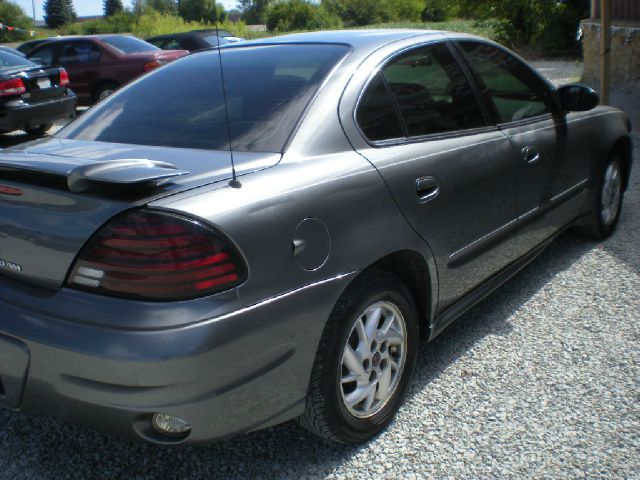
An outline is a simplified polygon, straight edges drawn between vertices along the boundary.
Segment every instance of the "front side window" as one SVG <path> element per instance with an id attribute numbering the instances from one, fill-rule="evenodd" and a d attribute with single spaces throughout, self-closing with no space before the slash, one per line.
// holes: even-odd
<path id="1" fill-rule="evenodd" d="M 500 122 L 504 123 L 527 119 L 551 112 L 548 103 L 548 87 L 523 62 L 503 50 L 487 44 L 464 41 L 461 45 L 467 57 L 486 88 L 486 93 L 491 97 L 499 118 Z"/>
<path id="2" fill-rule="evenodd" d="M 374 80 L 369 86 L 360 103 L 357 119 L 364 134 L 371 140 L 390 138 L 397 133 L 392 116 L 390 99 L 385 98 L 385 88 L 391 93 L 405 129 L 404 135 L 410 137 L 418 137 L 426 135 L 465 130 L 485 126 L 484 117 L 470 85 L 455 58 L 445 44 L 437 44 L 412 50 L 393 59 L 382 70 L 382 76 Z"/>
<path id="3" fill-rule="evenodd" d="M 348 47 L 341 45 L 269 45 L 238 48 L 225 48 L 221 50 L 227 102 L 225 106 L 217 51 L 205 52 L 184 57 L 140 78 L 88 111 L 56 135 L 63 138 L 146 145 L 221 150 L 228 150 L 230 132 L 232 148 L 239 151 L 281 152 L 306 106 L 332 68 L 348 51 Z M 227 130 L 227 111 L 230 126 Z"/>

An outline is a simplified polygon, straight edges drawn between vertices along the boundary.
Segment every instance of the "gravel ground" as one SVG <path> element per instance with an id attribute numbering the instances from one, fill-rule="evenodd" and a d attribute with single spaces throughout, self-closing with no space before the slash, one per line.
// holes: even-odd
<path id="1" fill-rule="evenodd" d="M 639 354 L 640 258 L 637 239 L 640 234 L 640 169 L 636 166 L 617 233 L 605 243 L 588 242 L 565 234 L 522 272 L 454 324 L 435 341 L 420 348 L 417 372 L 406 402 L 392 426 L 375 440 L 357 447 L 342 447 L 322 443 L 292 423 L 204 447 L 164 449 L 105 436 L 52 419 L 36 418 L 0 409 L 0 479 L 122 478 L 127 479 L 166 478 L 395 478 L 640 478 L 640 377 Z M 635 162 L 640 161 L 640 136 L 635 135 Z"/>

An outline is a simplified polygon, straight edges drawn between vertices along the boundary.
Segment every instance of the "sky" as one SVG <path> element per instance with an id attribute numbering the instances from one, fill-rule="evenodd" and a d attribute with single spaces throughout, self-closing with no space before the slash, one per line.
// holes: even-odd
<path id="1" fill-rule="evenodd" d="M 78 16 L 84 16 L 103 15 L 103 0 L 73 0 L 75 10 Z M 32 1 L 35 5 L 36 15 L 37 20 L 43 19 L 43 10 L 42 6 L 45 0 L 9 0 L 20 5 L 28 16 L 32 16 L 33 11 L 32 6 Z M 217 0 L 221 3 L 228 9 L 235 8 L 237 4 L 237 0 Z M 131 3 L 130 0 L 123 0 L 124 7 L 128 7 Z"/>

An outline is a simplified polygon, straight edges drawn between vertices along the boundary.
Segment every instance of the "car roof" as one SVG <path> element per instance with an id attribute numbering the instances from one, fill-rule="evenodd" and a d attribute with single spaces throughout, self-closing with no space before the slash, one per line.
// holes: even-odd
<path id="1" fill-rule="evenodd" d="M 417 36 L 430 37 L 442 37 L 445 33 L 449 36 L 458 35 L 436 30 L 416 29 L 361 29 L 357 30 L 345 30 L 323 31 L 300 33 L 265 38 L 243 42 L 242 46 L 266 44 L 295 43 L 336 43 L 349 45 L 355 50 L 378 48 L 393 42 Z"/>
<path id="2" fill-rule="evenodd" d="M 198 36 L 215 35 L 216 31 L 220 37 L 231 36 L 230 33 L 224 30 L 206 29 L 202 29 L 200 30 L 196 30 L 183 32 L 179 32 L 168 34 L 157 35 L 147 38 L 153 40 L 168 38 L 183 37 Z"/>

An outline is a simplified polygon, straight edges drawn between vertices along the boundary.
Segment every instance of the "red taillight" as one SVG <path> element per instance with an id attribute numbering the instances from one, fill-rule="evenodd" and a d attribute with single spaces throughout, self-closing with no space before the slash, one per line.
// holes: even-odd
<path id="1" fill-rule="evenodd" d="M 13 79 L 2 82 L 0 82 L 0 97 L 20 95 L 26 92 L 26 87 L 22 79 L 18 78 L 17 79 Z"/>
<path id="2" fill-rule="evenodd" d="M 237 251 L 215 230 L 196 221 L 169 213 L 145 210 L 134 210 L 118 216 L 101 229 L 81 250 L 69 275 L 67 282 L 69 286 L 116 296 L 168 301 L 192 298 L 208 295 L 234 287 L 245 279 L 245 266 Z"/>
<path id="3" fill-rule="evenodd" d="M 60 68 L 59 81 L 59 86 L 62 87 L 67 87 L 70 83 L 70 81 L 68 73 L 64 68 Z"/>
<path id="4" fill-rule="evenodd" d="M 145 64 L 143 68 L 145 72 L 147 72 L 156 68 L 160 67 L 164 63 L 161 61 L 156 59 L 149 62 Z"/>

